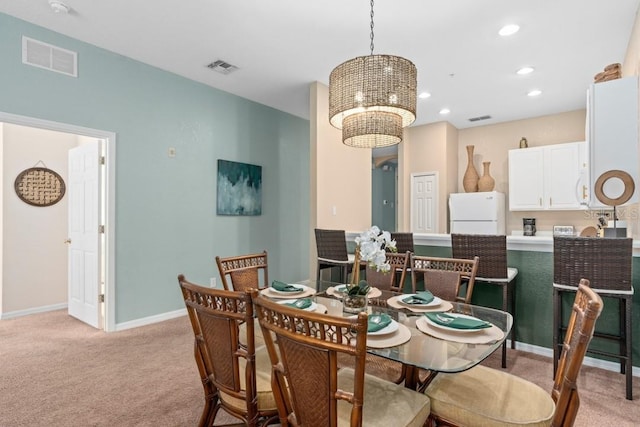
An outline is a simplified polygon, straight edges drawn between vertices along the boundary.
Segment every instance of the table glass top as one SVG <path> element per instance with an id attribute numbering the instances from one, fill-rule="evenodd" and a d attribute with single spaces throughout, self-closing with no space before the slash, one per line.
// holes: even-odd
<path id="1" fill-rule="evenodd" d="M 368 353 L 416 367 L 438 372 L 460 372 L 475 366 L 500 347 L 512 328 L 512 317 L 509 313 L 491 308 L 455 302 L 443 302 L 443 306 L 449 313 L 467 315 L 489 322 L 494 326 L 490 329 L 470 331 L 456 330 L 429 323 L 423 312 L 415 312 L 396 303 L 400 294 L 383 290 L 375 297 L 369 298 L 367 309 L 368 315 L 386 313 L 397 322 L 399 327 L 391 332 L 385 337 L 368 335 Z M 316 293 L 313 297 L 314 301 L 327 309 L 327 314 L 339 316 L 350 316 L 354 314 L 343 312 L 342 294 L 334 292 L 335 288 L 341 284 L 323 281 L 300 282 L 316 289 Z M 403 344 L 393 345 L 394 335 L 403 333 L 406 339 Z M 392 346 L 386 347 L 384 342 L 389 342 Z M 390 297 L 393 305 L 388 305 Z M 381 347 L 376 349 L 369 344 Z"/>

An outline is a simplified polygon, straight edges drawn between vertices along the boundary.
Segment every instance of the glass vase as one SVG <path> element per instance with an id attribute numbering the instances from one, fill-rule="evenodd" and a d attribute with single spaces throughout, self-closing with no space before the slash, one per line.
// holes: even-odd
<path id="1" fill-rule="evenodd" d="M 347 313 L 351 313 L 356 314 L 363 311 L 366 311 L 368 302 L 367 295 L 348 295 L 348 294 L 343 297 L 343 311 Z"/>

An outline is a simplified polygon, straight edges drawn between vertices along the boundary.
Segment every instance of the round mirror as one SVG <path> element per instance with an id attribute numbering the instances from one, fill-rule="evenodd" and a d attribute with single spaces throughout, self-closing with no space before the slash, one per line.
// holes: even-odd
<path id="1" fill-rule="evenodd" d="M 596 180 L 595 187 L 595 194 L 599 201 L 608 206 L 618 206 L 628 201 L 634 193 L 635 187 L 632 177 L 626 172 L 618 170 L 611 170 L 604 173 Z"/>

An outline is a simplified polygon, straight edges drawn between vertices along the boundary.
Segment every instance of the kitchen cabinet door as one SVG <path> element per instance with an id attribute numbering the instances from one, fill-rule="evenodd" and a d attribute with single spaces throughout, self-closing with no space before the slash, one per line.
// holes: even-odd
<path id="1" fill-rule="evenodd" d="M 553 145 L 545 147 L 545 204 L 548 209 L 553 210 L 582 209 L 586 207 L 586 185 L 584 173 L 586 170 L 586 164 L 585 160 L 581 158 L 581 146 L 586 146 L 585 142 L 572 143 Z"/>
<path id="2" fill-rule="evenodd" d="M 638 77 L 634 76 L 595 84 L 590 87 L 588 109 L 588 146 L 591 171 L 590 176 L 591 186 L 590 208 L 600 208 L 604 206 L 593 193 L 597 179 L 604 173 L 610 170 L 621 170 L 630 174 L 635 183 L 636 190 L 631 198 L 627 203 L 633 203 L 639 201 L 638 189 L 640 187 L 639 176 L 638 143 Z M 611 180 L 613 185 L 612 194 L 604 193 L 611 198 L 615 198 L 621 195 L 624 189 L 622 185 L 615 186 L 617 180 Z"/>
<path id="3" fill-rule="evenodd" d="M 509 150 L 509 209 L 513 211 L 520 210 L 539 210 L 544 209 L 543 203 L 544 197 L 544 154 L 543 147 L 532 147 L 532 148 Z"/>
<path id="4" fill-rule="evenodd" d="M 511 211 L 558 210 L 578 210 L 585 209 L 588 201 L 588 172 L 586 158 L 586 142 L 575 142 L 523 149 L 509 150 L 509 207 Z"/>

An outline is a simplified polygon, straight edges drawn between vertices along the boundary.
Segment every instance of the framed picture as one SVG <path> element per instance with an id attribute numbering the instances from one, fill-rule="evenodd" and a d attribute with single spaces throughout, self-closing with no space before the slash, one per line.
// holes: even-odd
<path id="1" fill-rule="evenodd" d="M 261 215 L 262 166 L 236 162 L 218 159 L 217 184 L 217 215 L 233 215 L 250 216 Z"/>

